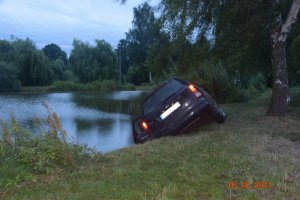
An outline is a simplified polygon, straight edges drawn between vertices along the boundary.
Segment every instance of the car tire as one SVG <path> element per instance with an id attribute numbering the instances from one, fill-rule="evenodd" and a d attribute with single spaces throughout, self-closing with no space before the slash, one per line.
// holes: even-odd
<path id="1" fill-rule="evenodd" d="M 222 123 L 224 123 L 227 117 L 226 114 L 222 108 L 218 104 L 216 105 L 211 105 L 211 113 L 212 117 L 216 120 L 215 121 L 221 124 Z"/>
<path id="2" fill-rule="evenodd" d="M 205 92 L 207 98 L 210 104 L 210 108 L 211 114 L 213 118 L 216 122 L 222 124 L 220 123 L 224 123 L 227 117 L 227 116 L 223 109 L 209 94 Z"/>

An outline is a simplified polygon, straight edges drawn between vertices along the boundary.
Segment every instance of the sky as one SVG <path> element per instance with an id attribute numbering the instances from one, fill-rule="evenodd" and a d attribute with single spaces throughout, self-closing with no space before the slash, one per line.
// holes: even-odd
<path id="1" fill-rule="evenodd" d="M 69 54 L 72 48 L 72 42 L 74 38 L 94 44 L 95 39 L 103 39 L 110 43 L 115 48 L 120 39 L 125 38 L 125 34 L 131 27 L 131 23 L 133 19 L 133 9 L 146 0 L 128 0 L 126 4 L 122 5 L 115 0 L 0 0 L 0 39 L 10 40 L 11 35 L 24 40 L 28 37 L 33 40 L 39 49 L 43 48 L 46 44 L 54 43 L 58 45 Z M 158 0 L 149 0 L 150 5 L 154 5 Z"/>

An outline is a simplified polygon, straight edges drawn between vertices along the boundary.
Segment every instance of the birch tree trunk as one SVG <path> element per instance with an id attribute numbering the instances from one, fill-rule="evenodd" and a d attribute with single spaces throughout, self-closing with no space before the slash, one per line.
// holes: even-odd
<path id="1" fill-rule="evenodd" d="M 282 18 L 280 13 L 276 20 L 276 24 L 271 32 L 272 48 L 272 63 L 273 85 L 272 96 L 267 113 L 269 115 L 282 115 L 286 114 L 288 107 L 289 102 L 288 87 L 288 77 L 286 57 L 286 39 L 289 32 L 293 23 L 296 21 L 300 6 L 300 0 L 293 0 L 288 16 L 284 23 L 282 23 Z"/>
<path id="2" fill-rule="evenodd" d="M 149 83 L 152 84 L 152 74 L 150 66 L 149 67 Z"/>

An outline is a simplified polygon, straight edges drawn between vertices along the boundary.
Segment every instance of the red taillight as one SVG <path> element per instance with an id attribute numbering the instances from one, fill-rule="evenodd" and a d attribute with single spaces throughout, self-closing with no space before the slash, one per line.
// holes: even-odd
<path id="1" fill-rule="evenodd" d="M 197 91 L 197 90 L 194 85 L 190 84 L 189 87 L 189 88 L 193 93 Z"/>
<path id="2" fill-rule="evenodd" d="M 193 84 L 191 84 L 187 87 L 189 87 L 190 91 L 194 93 L 197 98 L 201 96 L 201 94 Z"/>
<path id="3" fill-rule="evenodd" d="M 144 121 L 143 120 L 140 124 L 141 128 L 145 131 L 148 130 L 148 124 Z"/>

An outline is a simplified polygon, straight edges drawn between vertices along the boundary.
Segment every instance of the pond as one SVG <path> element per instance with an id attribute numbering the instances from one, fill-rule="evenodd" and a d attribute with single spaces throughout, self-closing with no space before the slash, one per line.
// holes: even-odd
<path id="1" fill-rule="evenodd" d="M 80 144 L 85 144 L 90 147 L 94 147 L 97 150 L 103 153 L 122 148 L 134 145 L 132 134 L 132 130 L 131 121 L 140 115 L 140 105 L 146 93 L 142 91 L 117 91 L 113 92 L 79 92 L 57 93 L 11 94 L 4 94 L 0 95 L 0 119 L 8 122 L 13 115 L 22 126 L 30 130 L 35 131 L 42 128 L 35 125 L 37 121 L 46 121 L 48 114 L 47 109 L 43 106 L 43 102 L 47 101 L 49 106 L 56 112 L 61 120 L 63 128 L 67 133 L 68 140 Z"/>

